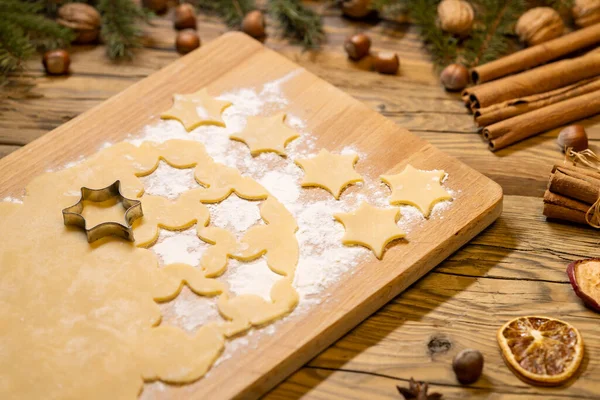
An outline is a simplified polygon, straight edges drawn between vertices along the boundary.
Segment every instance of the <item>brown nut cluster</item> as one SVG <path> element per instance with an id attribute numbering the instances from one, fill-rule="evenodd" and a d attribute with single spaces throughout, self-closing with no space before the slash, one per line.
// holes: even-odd
<path id="1" fill-rule="evenodd" d="M 440 75 L 440 80 L 442 84 L 447 90 L 454 91 L 462 90 L 468 85 L 469 81 L 469 71 L 464 65 L 455 63 L 449 65 L 443 69 Z"/>
<path id="2" fill-rule="evenodd" d="M 515 27 L 515 32 L 519 37 L 520 40 L 530 46 L 539 44 L 558 37 L 562 35 L 565 27 L 562 19 L 556 10 L 549 7 L 535 7 L 524 13 L 518 20 Z"/>
<path id="3" fill-rule="evenodd" d="M 580 151 L 584 150 L 588 148 L 588 137 L 585 128 L 581 125 L 576 124 L 568 126 L 561 130 L 559 134 L 557 139 L 557 143 L 563 152 L 567 149 L 571 148 L 576 151 Z"/>
<path id="4" fill-rule="evenodd" d="M 55 50 L 51 50 L 44 53 L 42 62 L 44 67 L 47 74 L 52 75 L 61 75 L 69 73 L 70 59 L 70 55 L 66 50 L 60 49 Z"/>
<path id="5" fill-rule="evenodd" d="M 362 33 L 358 33 L 351 36 L 347 38 L 344 44 L 344 48 L 350 59 L 356 61 L 361 59 L 368 55 L 370 50 L 371 42 L 370 38 L 366 34 Z"/>
<path id="6" fill-rule="evenodd" d="M 74 41 L 76 43 L 84 44 L 91 43 L 97 40 L 100 32 L 101 17 L 98 11 L 93 7 L 87 4 L 81 3 L 68 3 L 63 5 L 58 9 L 56 22 L 63 26 L 72 29 L 77 35 Z"/>
<path id="7" fill-rule="evenodd" d="M 363 18 L 367 16 L 373 12 L 371 5 L 371 0 L 344 0 L 341 5 L 343 14 L 348 17 L 355 18 Z"/>
<path id="8" fill-rule="evenodd" d="M 400 65 L 398 57 L 396 53 L 390 52 L 378 52 L 374 57 L 374 61 L 373 65 L 375 70 L 380 73 L 385 74 L 390 74 L 392 75 L 397 73 Z"/>
<path id="9" fill-rule="evenodd" d="M 174 28 L 178 30 L 189 29 L 197 29 L 197 24 L 196 13 L 194 7 L 188 3 L 184 3 L 179 5 L 175 8 L 174 19 Z"/>
<path id="10" fill-rule="evenodd" d="M 179 31 L 176 37 L 176 49 L 178 53 L 182 54 L 186 54 L 200 47 L 201 43 L 200 39 L 196 31 L 192 29 L 187 29 Z"/>
<path id="11" fill-rule="evenodd" d="M 586 27 L 600 22 L 600 0 L 575 0 L 572 9 L 572 13 L 573 19 L 576 25 L 580 27 Z"/>
<path id="12" fill-rule="evenodd" d="M 242 21 L 241 28 L 242 31 L 252 37 L 257 38 L 261 38 L 265 36 L 265 30 L 266 24 L 265 19 L 263 13 L 259 10 L 253 10 L 246 14 Z"/>
<path id="13" fill-rule="evenodd" d="M 461 0 L 444 0 L 439 3 L 437 10 L 439 27 L 444 31 L 453 34 L 461 36 L 468 34 L 472 29 L 474 18 L 474 11 L 472 7 L 468 2 Z"/>

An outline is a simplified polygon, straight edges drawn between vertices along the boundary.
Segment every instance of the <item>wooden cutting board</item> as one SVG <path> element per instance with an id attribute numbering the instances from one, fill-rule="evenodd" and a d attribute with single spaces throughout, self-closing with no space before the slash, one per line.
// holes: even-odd
<path id="1" fill-rule="evenodd" d="M 261 335 L 256 346 L 213 368 L 207 377 L 189 385 L 173 387 L 168 392 L 168 398 L 199 399 L 255 398 L 267 391 L 406 288 L 492 223 L 500 215 L 502 207 L 502 190 L 497 184 L 373 111 L 358 101 L 308 72 L 304 72 L 285 84 L 283 90 L 289 101 L 288 111 L 306 121 L 308 130 L 317 138 L 316 147 L 336 151 L 350 145 L 367 156 L 366 161 L 374 176 L 399 172 L 408 163 L 420 169 L 442 169 L 449 173 L 448 185 L 457 192 L 452 206 L 444 212 L 444 218 L 434 218 L 411 231 L 409 239 L 390 247 L 381 262 L 371 257 L 329 289 L 330 297 L 327 303 L 279 324 L 273 335 Z M 189 93 L 208 86 L 210 93 L 219 93 L 243 87 L 259 87 L 300 67 L 241 33 L 228 33 L 197 51 L 193 52 L 21 149 L 0 160 L 0 197 L 22 195 L 24 187 L 35 176 L 50 168 L 60 166 L 79 157 L 95 153 L 103 143 L 123 140 L 128 134 L 139 132 L 143 126 L 156 121 L 158 113 L 170 108 L 173 93 Z"/>

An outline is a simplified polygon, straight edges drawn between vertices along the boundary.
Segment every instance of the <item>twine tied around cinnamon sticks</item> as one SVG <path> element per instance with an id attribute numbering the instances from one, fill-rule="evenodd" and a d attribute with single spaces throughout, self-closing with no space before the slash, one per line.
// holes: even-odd
<path id="1" fill-rule="evenodd" d="M 580 163 L 587 167 L 595 170 L 600 173 L 600 158 L 591 149 L 586 149 L 579 152 L 575 151 L 572 147 L 565 148 L 565 162 L 570 161 L 575 166 Z M 600 228 L 600 189 L 598 193 L 598 198 L 587 211 L 585 215 L 585 219 L 588 224 L 589 225 L 595 228 Z"/>

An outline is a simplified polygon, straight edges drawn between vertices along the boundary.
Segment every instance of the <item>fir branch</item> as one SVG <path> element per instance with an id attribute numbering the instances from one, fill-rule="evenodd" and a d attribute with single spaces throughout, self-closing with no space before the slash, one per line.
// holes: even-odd
<path id="1" fill-rule="evenodd" d="M 147 22 L 151 15 L 145 11 L 131 0 L 98 0 L 97 8 L 102 17 L 101 35 L 107 46 L 107 54 L 111 59 L 126 58 L 131 58 L 133 49 L 141 47 L 141 39 L 142 33 L 139 27 L 139 22 Z"/>
<path id="2" fill-rule="evenodd" d="M 256 8 L 254 0 L 191 0 L 190 2 L 196 7 L 204 11 L 208 11 L 217 15 L 224 20 L 227 25 L 231 27 L 239 27 L 245 15 Z"/>
<path id="3" fill-rule="evenodd" d="M 318 47 L 324 37 L 321 18 L 317 13 L 301 4 L 300 0 L 269 0 L 268 5 L 270 13 L 273 19 L 277 20 L 283 32 L 283 36 L 301 42 L 305 47 L 310 48 Z"/>

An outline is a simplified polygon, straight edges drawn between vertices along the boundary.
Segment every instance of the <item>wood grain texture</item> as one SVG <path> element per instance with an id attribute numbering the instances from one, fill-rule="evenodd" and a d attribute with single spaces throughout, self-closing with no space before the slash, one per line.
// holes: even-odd
<path id="1" fill-rule="evenodd" d="M 213 93 L 221 93 L 243 87 L 258 87 L 292 73 L 296 75 L 282 86 L 289 103 L 286 111 L 306 121 L 306 128 L 316 138 L 315 147 L 336 151 L 350 145 L 366 157 L 361 160 L 365 176 L 377 181 L 380 175 L 398 173 L 409 163 L 419 169 L 442 169 L 450 175 L 446 185 L 454 191 L 452 210 L 443 214 L 445 218 L 433 218 L 410 232 L 407 238 L 388 249 L 382 262 L 371 256 L 329 289 L 327 302 L 307 313 L 292 316 L 279 325 L 275 334 L 260 336 L 254 352 L 242 352 L 212 369 L 210 377 L 180 388 L 166 396 L 180 398 L 205 398 L 258 397 L 403 290 L 493 222 L 501 213 L 502 193 L 498 185 L 474 170 L 438 150 L 352 98 L 241 33 L 229 33 L 196 52 L 191 53 L 101 104 L 64 124 L 21 149 L 0 160 L 0 197 L 21 194 L 25 183 L 45 169 L 62 165 L 78 156 L 92 153 L 105 141 L 119 141 L 131 133 L 140 132 L 145 125 L 157 120 L 160 113 L 170 107 L 173 93 L 191 93 L 206 87 Z M 237 377 L 234 381 L 229 380 L 232 373 Z"/>
<path id="2" fill-rule="evenodd" d="M 559 130 L 535 137 L 494 154 L 490 153 L 477 133 L 468 124 L 471 118 L 458 95 L 446 92 L 441 88 L 426 51 L 418 38 L 418 27 L 406 23 L 389 21 L 352 21 L 341 18 L 337 9 L 318 2 L 317 9 L 323 13 L 327 40 L 321 52 L 306 51 L 275 38 L 275 24 L 269 24 L 266 45 L 400 124 L 410 123 L 411 131 L 499 183 L 505 192 L 505 209 L 500 219 L 434 270 L 449 279 L 471 277 L 471 285 L 451 295 L 439 286 L 440 278 L 431 280 L 431 273 L 414 285 L 271 392 L 266 398 L 287 399 L 300 397 L 322 399 L 399 399 L 394 385 L 405 385 L 410 377 L 433 382 L 433 389 L 452 399 L 567 399 L 598 398 L 589 394 L 589 388 L 597 385 L 598 367 L 589 368 L 587 359 L 600 358 L 600 353 L 588 351 L 582 375 L 574 385 L 540 392 L 512 377 L 508 388 L 493 376 L 503 370 L 491 328 L 469 314 L 470 304 L 460 296 L 484 303 L 489 314 L 503 313 L 524 314 L 522 296 L 537 296 L 539 311 L 575 323 L 589 344 L 588 334 L 599 322 L 598 314 L 586 309 L 570 291 L 564 269 L 570 260 L 599 256 L 597 232 L 586 228 L 546 222 L 541 214 L 541 200 L 552 165 L 563 159 L 554 142 Z M 29 61 L 25 74 L 18 82 L 37 85 L 28 91 L 13 87 L 0 103 L 0 142 L 27 143 L 119 92 L 180 57 L 175 53 L 171 14 L 157 19 L 147 30 L 146 47 L 130 62 L 113 63 L 106 59 L 103 47 L 75 46 L 72 50 L 72 74 L 68 77 L 46 77 L 38 60 Z M 375 49 L 397 51 L 401 59 L 401 70 L 398 76 L 381 76 L 369 70 L 370 62 L 353 63 L 347 60 L 341 44 L 347 35 L 361 31 L 370 35 Z M 450 376 L 450 355 L 430 352 L 429 342 L 437 343 L 437 348 L 445 349 L 447 338 L 451 345 L 450 354 L 455 354 L 465 345 L 483 350 L 487 363 L 494 366 L 492 373 L 485 368 L 485 380 L 470 387 L 461 387 Z M 228 29 L 214 18 L 200 15 L 198 29 L 204 44 L 209 43 Z M 499 285 L 525 282 L 516 293 L 483 292 L 476 284 L 481 280 L 495 280 Z M 600 144 L 600 117 L 583 121 L 593 146 Z M 397 374 L 386 374 L 407 358 L 414 359 L 418 353 L 418 369 Z M 441 305 L 456 299 L 464 306 L 463 315 L 452 313 Z M 556 295 L 561 309 L 569 301 L 579 319 L 571 320 L 569 315 L 557 312 Z M 450 332 L 454 317 L 469 323 L 466 332 Z M 413 304 L 423 316 L 415 319 L 406 304 Z M 364 354 L 370 363 L 352 363 Z M 418 117 L 425 113 L 435 117 L 433 127 L 428 118 Z M 416 349 L 406 348 L 405 339 L 416 345 Z M 394 357 L 377 357 L 385 350 Z M 496 384 L 490 385 L 487 377 L 490 373 Z M 1 146 L 12 151 L 17 145 Z M 402 321 L 414 318 L 408 325 Z"/>

